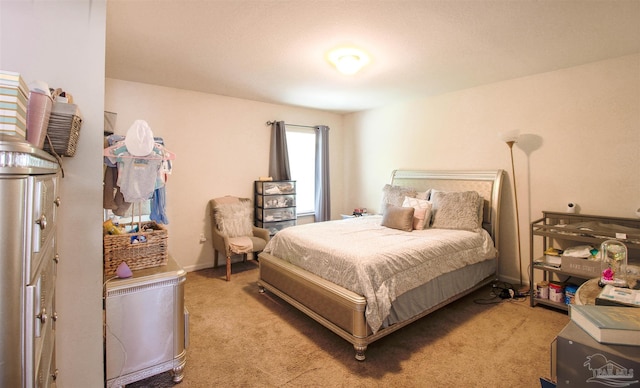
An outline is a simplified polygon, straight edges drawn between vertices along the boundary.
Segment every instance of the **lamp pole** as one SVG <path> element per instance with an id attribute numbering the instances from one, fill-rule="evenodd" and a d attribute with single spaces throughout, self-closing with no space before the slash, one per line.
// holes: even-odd
<path id="1" fill-rule="evenodd" d="M 517 190 L 515 171 L 514 163 L 513 150 L 513 146 L 516 141 L 514 140 L 510 140 L 505 143 L 509 146 L 512 171 L 512 175 L 514 196 L 516 217 L 517 244 L 518 253 L 519 269 L 519 274 L 520 286 L 524 285 L 523 284 L 522 279 L 522 270 L 521 247 L 520 236 L 519 213 Z"/>

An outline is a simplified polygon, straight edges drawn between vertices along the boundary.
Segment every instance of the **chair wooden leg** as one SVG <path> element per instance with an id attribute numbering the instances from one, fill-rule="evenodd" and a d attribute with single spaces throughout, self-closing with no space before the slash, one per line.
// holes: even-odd
<path id="1" fill-rule="evenodd" d="M 231 275 L 231 258 L 232 257 L 228 256 L 226 258 L 226 280 L 229 281 L 230 281 Z"/>
<path id="2" fill-rule="evenodd" d="M 246 262 L 247 260 L 247 253 L 244 253 L 243 256 L 243 262 Z"/>
<path id="3" fill-rule="evenodd" d="M 218 266 L 219 259 L 218 258 L 218 251 L 214 249 L 214 268 Z"/>

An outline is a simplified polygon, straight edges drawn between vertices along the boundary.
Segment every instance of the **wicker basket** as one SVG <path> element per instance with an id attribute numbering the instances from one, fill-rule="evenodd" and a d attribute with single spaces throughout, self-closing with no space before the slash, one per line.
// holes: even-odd
<path id="1" fill-rule="evenodd" d="M 44 142 L 44 150 L 50 153 L 54 153 L 59 155 L 73 157 L 75 154 L 82 124 L 82 119 L 78 107 L 74 104 L 60 103 L 54 102 L 48 124 L 47 132 L 48 140 Z"/>
<path id="2" fill-rule="evenodd" d="M 141 223 L 141 228 L 142 232 L 117 235 L 105 235 L 103 244 L 104 254 L 104 273 L 106 277 L 115 274 L 118 267 L 122 262 L 126 262 L 131 270 L 137 270 L 165 265 L 167 264 L 168 258 L 167 240 L 168 234 L 166 229 L 160 225 L 154 222 Z M 138 238 L 144 236 L 145 242 L 132 243 L 132 239 Z"/>

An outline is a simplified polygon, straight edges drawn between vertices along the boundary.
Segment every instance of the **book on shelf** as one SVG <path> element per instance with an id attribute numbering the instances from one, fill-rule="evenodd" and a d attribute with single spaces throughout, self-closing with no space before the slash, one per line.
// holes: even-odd
<path id="1" fill-rule="evenodd" d="M 16 86 L 8 85 L 4 85 L 0 84 L 0 94 L 6 95 L 9 96 L 24 96 L 26 97 L 23 90 Z"/>
<path id="2" fill-rule="evenodd" d="M 2 79 L 13 80 L 18 81 L 21 77 L 20 73 L 15 72 L 11 71 L 4 70 L 0 70 L 0 79 Z"/>
<path id="3" fill-rule="evenodd" d="M 20 113 L 24 114 L 26 117 L 26 108 L 20 103 L 16 101 L 14 102 L 10 102 L 0 101 L 0 109 L 4 110 L 8 110 L 17 111 Z"/>
<path id="4" fill-rule="evenodd" d="M 0 102 L 12 103 L 24 109 L 26 109 L 26 107 L 28 103 L 28 98 L 25 96 L 21 94 L 17 95 L 8 95 L 0 93 Z"/>
<path id="5" fill-rule="evenodd" d="M 600 343 L 626 345 L 640 346 L 640 309 L 615 306 L 585 305 L 575 305 L 571 304 L 569 309 L 571 320 L 579 326 L 592 337 Z"/>
<path id="6" fill-rule="evenodd" d="M 24 140 L 26 136 L 26 128 L 13 124 L 8 124 L 0 123 L 0 135 L 5 136 L 15 137 Z"/>
<path id="7" fill-rule="evenodd" d="M 12 86 L 20 89 L 23 94 L 28 94 L 29 89 L 25 81 L 21 76 L 20 73 L 2 70 L 0 70 L 0 85 Z"/>
<path id="8" fill-rule="evenodd" d="M 16 123 L 4 123 L 0 121 L 0 130 L 8 131 L 12 132 L 16 131 L 22 134 L 26 133 L 26 124 L 20 123 L 22 122 Z"/>
<path id="9" fill-rule="evenodd" d="M 0 123 L 15 124 L 20 124 L 26 125 L 26 118 L 22 116 L 17 115 L 11 116 L 0 115 Z"/>
<path id="10" fill-rule="evenodd" d="M 26 111 L 24 111 L 19 108 L 11 109 L 12 108 L 4 109 L 1 105 L 3 103 L 0 103 L 0 114 L 2 116 L 15 117 L 26 117 Z"/>

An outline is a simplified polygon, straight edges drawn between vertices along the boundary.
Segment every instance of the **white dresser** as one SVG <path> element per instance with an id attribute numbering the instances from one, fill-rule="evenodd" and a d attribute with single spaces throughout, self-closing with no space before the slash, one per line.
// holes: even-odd
<path id="1" fill-rule="evenodd" d="M 174 383 L 183 380 L 189 337 L 188 312 L 184 305 L 184 284 L 186 280 L 186 273 L 170 255 L 167 265 L 134 271 L 131 278 L 106 280 L 105 291 L 105 339 L 107 388 L 118 387 L 167 371 L 172 371 Z"/>

